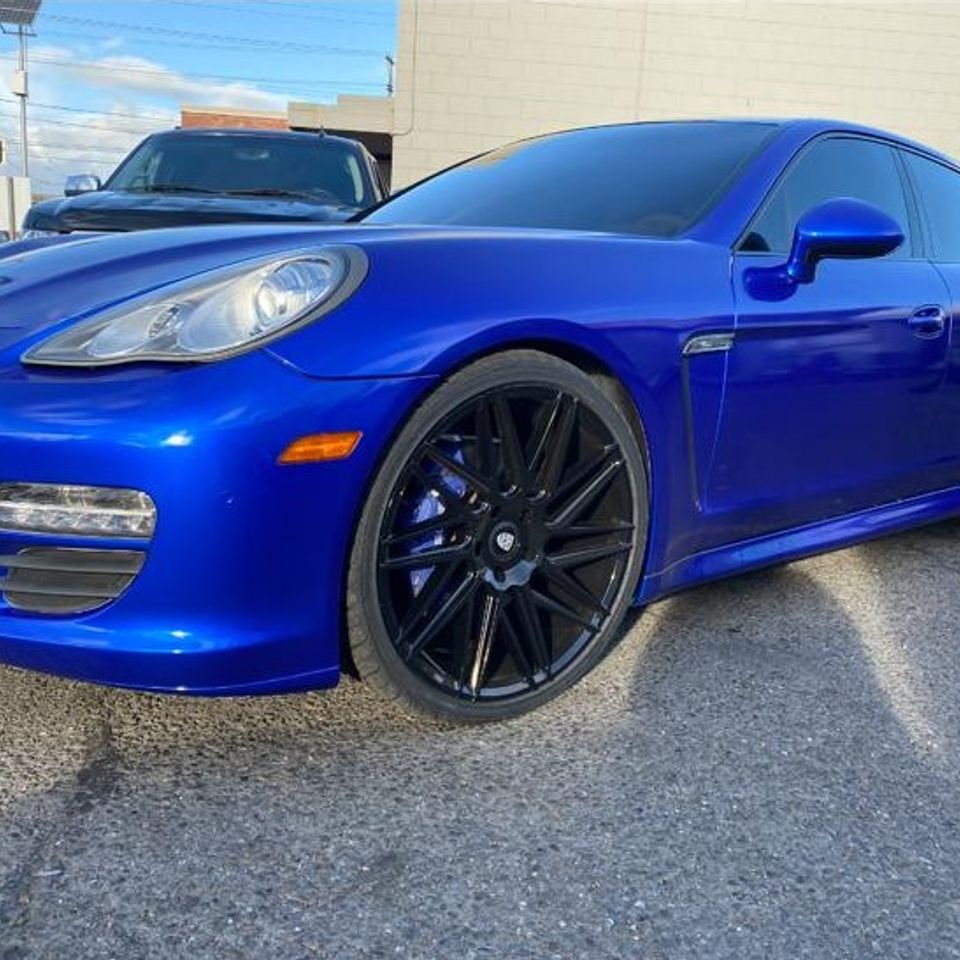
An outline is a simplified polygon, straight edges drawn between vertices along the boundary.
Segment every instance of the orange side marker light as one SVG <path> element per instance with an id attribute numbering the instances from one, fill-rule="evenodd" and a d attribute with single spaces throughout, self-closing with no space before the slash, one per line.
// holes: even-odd
<path id="1" fill-rule="evenodd" d="M 289 444 L 279 456 L 278 463 L 283 465 L 340 460 L 348 457 L 354 452 L 362 437 L 362 431 L 313 434 L 300 437 Z"/>

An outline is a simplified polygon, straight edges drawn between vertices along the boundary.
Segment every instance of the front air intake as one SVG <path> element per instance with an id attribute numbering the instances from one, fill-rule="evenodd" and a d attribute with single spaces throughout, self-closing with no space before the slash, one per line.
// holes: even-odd
<path id="1" fill-rule="evenodd" d="M 0 590 L 6 603 L 16 609 L 33 613 L 66 615 L 91 611 L 119 597 L 140 571 L 145 559 L 143 551 L 45 547 L 25 548 L 17 553 L 0 557 L 0 567 L 7 569 L 7 575 L 0 578 Z"/>

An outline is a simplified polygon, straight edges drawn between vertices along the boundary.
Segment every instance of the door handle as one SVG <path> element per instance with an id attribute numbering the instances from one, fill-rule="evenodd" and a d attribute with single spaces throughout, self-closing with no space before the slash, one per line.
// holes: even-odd
<path id="1" fill-rule="evenodd" d="M 942 307 L 935 305 L 927 305 L 916 309 L 907 320 L 908 327 L 919 337 L 929 339 L 938 337 L 946 327 L 946 312 Z"/>

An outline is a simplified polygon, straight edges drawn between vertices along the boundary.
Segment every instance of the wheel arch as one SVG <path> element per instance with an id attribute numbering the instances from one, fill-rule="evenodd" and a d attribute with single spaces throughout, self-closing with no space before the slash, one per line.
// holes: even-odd
<path id="1" fill-rule="evenodd" d="M 429 369 L 445 380 L 462 369 L 488 356 L 513 350 L 531 349 L 562 359 L 594 378 L 628 418 L 644 459 L 649 484 L 651 477 L 649 420 L 652 416 L 652 401 L 650 391 L 637 375 L 630 361 L 609 338 L 583 325 L 564 321 L 532 321 L 516 322 L 486 330 L 482 336 L 473 337 L 454 345 L 434 358 Z"/>

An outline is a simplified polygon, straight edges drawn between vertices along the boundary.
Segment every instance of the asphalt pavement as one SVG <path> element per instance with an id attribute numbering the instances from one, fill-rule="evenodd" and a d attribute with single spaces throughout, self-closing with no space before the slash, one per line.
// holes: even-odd
<path id="1" fill-rule="evenodd" d="M 0 960 L 398 958 L 413 960 L 520 960 L 940 958 L 960 956 L 960 523 L 950 523 L 708 586 L 655 605 L 631 618 L 621 643 L 596 672 L 566 696 L 533 715 L 501 726 L 461 729 L 413 722 L 393 714 L 352 681 L 329 693 L 267 699 L 203 701 L 136 695 L 0 668 Z"/>

